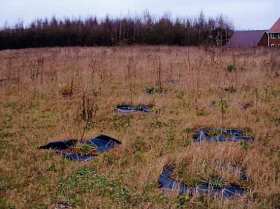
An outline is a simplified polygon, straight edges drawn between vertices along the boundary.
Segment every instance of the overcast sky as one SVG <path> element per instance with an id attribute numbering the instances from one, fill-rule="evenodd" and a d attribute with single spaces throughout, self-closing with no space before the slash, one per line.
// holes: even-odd
<path id="1" fill-rule="evenodd" d="M 137 15 L 142 14 L 142 11 L 149 10 L 151 14 L 160 15 L 167 13 L 172 14 L 173 17 L 179 16 L 180 17 L 192 17 L 198 15 L 202 10 L 206 16 L 215 16 L 222 14 L 230 20 L 234 25 L 236 29 L 269 29 L 272 25 L 280 16 L 280 0 L 44 0 L 0 0 L 0 26 L 2 26 L 6 23 L 12 25 L 19 21 L 27 23 L 37 18 L 56 16 L 60 18 L 67 17 L 86 17 L 94 15 L 100 17 L 104 17 L 105 15 L 116 16 Z"/>

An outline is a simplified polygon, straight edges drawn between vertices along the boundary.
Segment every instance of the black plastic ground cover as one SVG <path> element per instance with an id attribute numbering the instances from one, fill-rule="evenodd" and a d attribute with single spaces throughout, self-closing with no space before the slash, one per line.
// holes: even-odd
<path id="1" fill-rule="evenodd" d="M 46 145 L 40 146 L 39 149 L 46 149 L 61 150 L 59 151 L 67 149 L 76 145 L 78 141 L 79 140 L 69 139 L 68 140 L 62 141 L 53 142 L 49 143 Z"/>
<path id="2" fill-rule="evenodd" d="M 51 149 L 56 151 L 61 154 L 67 159 L 75 161 L 88 161 L 93 160 L 95 156 L 88 154 L 75 153 L 68 150 L 71 148 L 75 147 L 76 144 L 77 146 L 78 141 L 76 140 L 71 139 L 69 140 L 53 142 L 52 142 L 46 145 L 39 147 L 39 149 Z M 86 144 L 92 146 L 94 150 L 95 149 L 97 154 L 100 153 L 106 152 L 112 149 L 121 144 L 121 142 L 115 139 L 105 135 L 101 135 L 89 140 L 82 143 L 80 144 Z"/>
<path id="3" fill-rule="evenodd" d="M 214 128 L 204 128 L 196 130 L 193 136 L 194 142 L 201 142 L 205 141 L 212 142 L 239 142 L 244 141 L 249 142 L 253 142 L 254 139 L 253 136 L 251 136 L 247 135 L 245 131 L 237 129 L 232 129 Z"/>
<path id="4" fill-rule="evenodd" d="M 203 182 L 198 185 L 195 187 L 188 187 L 185 183 L 181 182 L 175 180 L 171 177 L 175 167 L 171 165 L 169 165 L 164 167 L 158 181 L 159 181 L 160 188 L 167 192 L 174 192 L 179 194 L 180 195 L 188 194 L 189 195 L 207 195 L 229 199 L 230 198 L 240 197 L 244 195 L 245 194 L 245 190 L 239 186 L 237 185 L 228 185 L 221 188 L 215 188 L 214 186 L 207 182 Z"/>
<path id="5" fill-rule="evenodd" d="M 134 113 L 138 112 L 147 113 L 152 111 L 150 106 L 146 105 L 141 105 L 143 104 L 137 105 L 132 105 L 124 104 L 122 105 L 118 105 L 116 108 L 116 110 L 120 113 Z"/>

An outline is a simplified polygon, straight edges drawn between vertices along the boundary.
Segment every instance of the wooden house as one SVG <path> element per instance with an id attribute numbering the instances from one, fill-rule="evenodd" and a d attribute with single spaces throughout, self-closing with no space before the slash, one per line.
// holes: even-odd
<path id="1" fill-rule="evenodd" d="M 262 46 L 263 47 L 280 47 L 280 17 L 276 22 L 271 28 L 270 30 L 265 30 L 245 31 L 235 31 L 233 35 L 230 39 L 227 45 L 228 47 L 237 48 L 245 48 Z"/>

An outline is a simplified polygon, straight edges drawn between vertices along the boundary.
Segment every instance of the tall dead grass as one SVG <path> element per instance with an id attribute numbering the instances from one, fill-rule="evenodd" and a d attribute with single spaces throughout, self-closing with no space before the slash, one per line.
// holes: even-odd
<path id="1" fill-rule="evenodd" d="M 175 197 L 165 198 L 157 187 L 157 179 L 163 166 L 169 162 L 175 162 L 179 169 L 186 171 L 185 175 L 176 172 L 174 177 L 191 183 L 194 178 L 207 179 L 213 172 L 223 177 L 230 183 L 240 183 L 238 176 L 239 168 L 244 168 L 251 181 L 245 185 L 249 192 L 246 200 L 225 201 L 201 198 L 188 200 L 184 206 L 194 208 L 278 208 L 280 200 L 280 160 L 279 156 L 280 144 L 279 132 L 280 76 L 279 50 L 257 49 L 239 50 L 162 47 L 101 48 L 58 48 L 32 49 L 0 52 L 0 111 L 1 169 L 0 204 L 13 205 L 17 208 L 43 208 L 61 201 L 68 201 L 78 208 L 119 208 L 111 201 L 107 201 L 108 197 L 96 196 L 94 192 L 89 194 L 78 194 L 77 199 L 57 195 L 59 182 L 79 169 L 86 167 L 94 169 L 109 179 L 114 179 L 131 189 L 138 205 L 127 203 L 127 208 L 176 208 L 180 201 Z M 86 164 L 65 161 L 51 152 L 39 152 L 36 147 L 47 142 L 67 138 L 88 138 L 101 133 L 107 134 L 119 139 L 123 145 L 118 149 L 100 156 L 96 160 Z M 253 144 L 247 146 L 232 143 L 218 144 L 192 144 L 191 130 L 198 127 L 221 127 L 250 128 L 254 134 L 255 140 Z M 122 116 L 114 112 L 114 107 L 119 103 L 146 104 L 154 104 L 153 113 L 144 115 Z M 163 90 L 149 95 L 144 91 L 148 87 L 159 87 Z M 234 70 L 228 70 L 230 65 L 234 65 Z"/>

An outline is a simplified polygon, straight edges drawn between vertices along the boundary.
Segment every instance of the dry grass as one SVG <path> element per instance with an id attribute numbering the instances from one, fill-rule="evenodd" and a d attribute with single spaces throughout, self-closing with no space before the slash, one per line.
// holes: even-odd
<path id="1" fill-rule="evenodd" d="M 133 47 L 131 48 L 70 48 L 32 49 L 0 52 L 0 204 L 0 208 L 52 208 L 56 203 L 65 202 L 76 208 L 175 208 L 179 207 L 196 208 L 279 208 L 280 196 L 280 108 L 280 52 L 266 49 L 251 50 L 231 50 L 161 47 Z M 164 196 L 158 188 L 157 179 L 164 164 L 172 161 L 176 163 L 179 170 L 175 177 L 192 183 L 198 178 L 208 178 L 213 172 L 224 177 L 227 181 L 240 183 L 232 169 L 223 168 L 218 165 L 231 164 L 244 168 L 251 181 L 245 185 L 249 192 L 247 197 L 240 200 L 223 201 L 218 199 L 197 197 L 190 199 L 184 198 L 185 205 L 180 205 L 181 198 Z M 103 133 L 120 139 L 123 144 L 120 148 L 100 156 L 94 161 L 86 163 L 70 162 L 51 152 L 38 151 L 37 147 L 51 141 L 67 138 L 88 138 Z M 255 142 L 250 145 L 228 143 L 224 144 L 192 144 L 191 139 L 191 129 L 204 126 L 209 127 L 221 127 L 248 128 L 252 130 L 255 136 Z M 154 104 L 154 110 L 151 114 L 124 116 L 114 113 L 114 107 L 119 103 Z M 157 89 L 150 95 L 144 91 L 153 88 Z"/>

